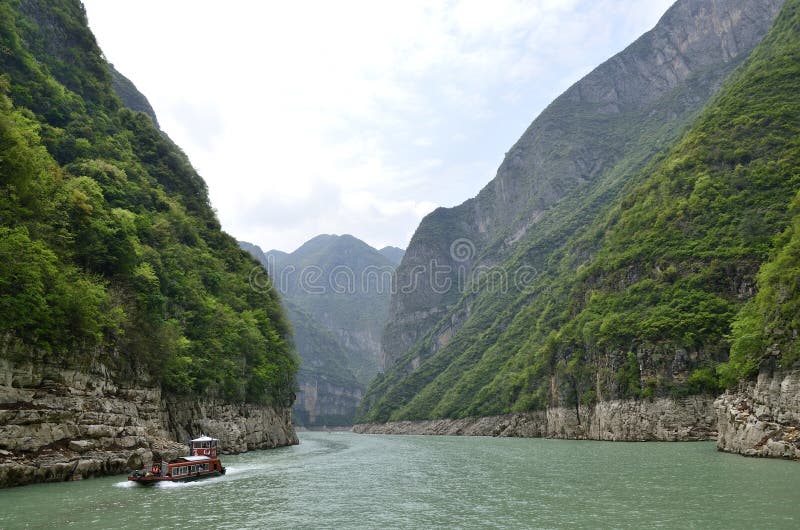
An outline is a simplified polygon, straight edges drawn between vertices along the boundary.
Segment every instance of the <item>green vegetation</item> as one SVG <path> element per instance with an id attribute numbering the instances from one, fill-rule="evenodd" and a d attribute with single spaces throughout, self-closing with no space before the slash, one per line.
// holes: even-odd
<path id="1" fill-rule="evenodd" d="M 376 374 L 380 365 L 379 336 L 389 308 L 391 275 L 396 265 L 380 251 L 350 235 L 318 235 L 291 253 L 272 250 L 265 255 L 257 245 L 239 241 L 240 246 L 261 262 L 277 279 L 293 326 L 296 348 L 301 360 L 298 376 L 299 393 L 294 409 L 296 422 L 306 425 L 352 425 L 356 407 L 366 385 Z M 402 256 L 402 249 L 387 247 L 387 251 L 397 260 Z"/>
<path id="2" fill-rule="evenodd" d="M 348 349 L 330 332 L 322 325 L 298 307 L 290 302 L 286 304 L 289 318 L 293 325 L 296 349 L 301 358 L 297 378 L 301 397 L 304 387 L 316 388 L 316 402 L 319 412 L 312 417 L 299 396 L 294 407 L 294 419 L 299 425 L 312 426 L 335 426 L 352 425 L 357 405 L 357 398 L 350 398 L 348 394 L 357 392 L 363 395 L 364 387 L 348 367 L 351 361 Z"/>
<path id="3" fill-rule="evenodd" d="M 320 379 L 339 387 L 348 389 L 357 388 L 364 390 L 362 386 L 348 367 L 350 361 L 347 350 L 333 334 L 304 311 L 291 303 L 287 303 L 288 315 L 294 328 L 295 344 L 302 360 L 298 374 L 298 379 L 301 383 L 305 380 Z"/>
<path id="4" fill-rule="evenodd" d="M 268 252 L 276 280 L 281 282 L 280 288 L 285 299 L 309 315 L 316 323 L 336 337 L 343 346 L 347 359 L 345 365 L 355 376 L 361 385 L 367 385 L 380 368 L 380 336 L 387 317 L 391 291 L 391 278 L 396 265 L 369 245 L 350 235 L 318 235 L 290 254 L 273 251 Z M 304 352 L 298 345 L 298 351 L 305 360 Z"/>
<path id="5" fill-rule="evenodd" d="M 800 194 L 792 202 L 791 211 L 794 216 L 790 227 L 775 240 L 775 256 L 761 267 L 758 276 L 758 294 L 741 310 L 732 324 L 732 334 L 730 360 L 718 368 L 723 383 L 729 387 L 739 380 L 755 375 L 760 364 L 767 355 L 774 355 L 782 368 L 790 368 L 800 360 L 800 343 L 797 338 L 800 327 Z"/>
<path id="6" fill-rule="evenodd" d="M 77 0 L 56 3 L 30 2 L 23 8 L 18 0 L 0 3 L 0 133 L 0 334 L 6 343 L 23 344 L 23 348 L 3 348 L 8 354 L 37 356 L 66 365 L 82 366 L 99 361 L 131 375 L 145 369 L 169 391 L 284 405 L 292 402 L 296 364 L 288 339 L 290 332 L 276 293 L 271 288 L 254 291 L 248 284 L 248 274 L 257 263 L 238 248 L 234 239 L 223 233 L 209 204 L 205 185 L 181 150 L 155 128 L 149 116 L 126 109 L 112 89 L 110 71 L 87 26 L 83 8 Z"/>
<path id="7" fill-rule="evenodd" d="M 755 371 L 767 345 L 777 343 L 782 365 L 797 361 L 797 231 L 790 226 L 789 202 L 800 187 L 800 1 L 789 0 L 768 36 L 733 75 L 678 142 L 641 169 L 639 156 L 628 157 L 587 195 L 569 194 L 501 263 L 510 278 L 521 265 L 534 266 L 541 273 L 523 289 L 499 294 L 486 288 L 463 298 L 449 314 L 369 389 L 358 420 L 371 421 L 486 415 L 538 409 L 555 404 L 566 406 L 619 397 L 644 399 L 715 391 Z M 445 348 L 432 348 L 434 338 L 450 319 L 469 306 L 469 317 Z M 775 257 L 758 272 L 759 294 L 750 302 L 758 269 L 773 253 Z M 413 360 L 422 361 L 418 369 L 409 370 Z M 731 361 L 726 363 L 731 343 Z"/>

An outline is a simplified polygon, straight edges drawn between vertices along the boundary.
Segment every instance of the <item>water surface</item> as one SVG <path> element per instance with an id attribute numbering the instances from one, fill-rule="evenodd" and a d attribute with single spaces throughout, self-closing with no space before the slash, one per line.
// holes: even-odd
<path id="1" fill-rule="evenodd" d="M 227 476 L 186 484 L 162 484 L 148 489 L 128 483 L 121 476 L 67 483 L 46 484 L 0 490 L 0 528 L 151 528 L 155 527 L 266 528 L 304 527 L 351 528 L 493 527 L 498 528 L 608 527 L 627 528 L 800 528 L 800 463 L 746 458 L 716 452 L 714 443 L 626 443 L 456 437 L 373 436 L 338 433 L 305 432 L 300 446 L 222 457 L 229 470 Z"/>

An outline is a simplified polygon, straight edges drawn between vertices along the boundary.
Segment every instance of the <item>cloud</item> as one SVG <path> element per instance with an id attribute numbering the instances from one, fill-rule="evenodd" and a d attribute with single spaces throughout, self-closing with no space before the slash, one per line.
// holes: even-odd
<path id="1" fill-rule="evenodd" d="M 223 133 L 223 123 L 213 103 L 208 102 L 204 104 L 194 103 L 182 100 L 175 102 L 168 110 L 168 114 L 174 119 L 174 127 L 182 129 L 181 134 L 188 137 L 193 144 L 204 150 L 208 150 L 212 148 L 214 140 Z"/>
<path id="2" fill-rule="evenodd" d="M 227 232 L 269 248 L 291 249 L 319 233 L 351 233 L 376 246 L 406 246 L 421 217 L 438 205 L 455 205 L 474 195 L 491 179 L 504 154 L 542 108 L 569 85 L 652 26 L 671 0 L 638 3 L 604 0 L 500 0 L 489 2 L 477 0 L 381 2 L 363 1 L 234 2 L 223 5 L 205 0 L 85 0 L 89 21 L 107 57 L 148 96 L 164 129 L 184 149 L 209 185 L 211 199 Z"/>

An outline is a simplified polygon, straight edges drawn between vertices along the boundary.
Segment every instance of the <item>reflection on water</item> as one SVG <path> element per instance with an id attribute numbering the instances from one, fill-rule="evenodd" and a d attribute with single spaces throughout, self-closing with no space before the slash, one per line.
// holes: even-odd
<path id="1" fill-rule="evenodd" d="M 296 527 L 513 527 L 607 527 L 800 528 L 800 468 L 796 463 L 750 459 L 718 453 L 712 443 L 618 443 L 512 439 L 398 436 L 361 436 L 348 433 L 305 432 L 299 446 L 222 457 L 228 470 L 225 476 L 187 483 L 162 483 L 148 488 L 130 483 L 117 476 L 74 483 L 58 483 L 0 490 L 0 528 L 39 528 L 62 527 L 91 528 L 191 527 L 234 528 Z"/>

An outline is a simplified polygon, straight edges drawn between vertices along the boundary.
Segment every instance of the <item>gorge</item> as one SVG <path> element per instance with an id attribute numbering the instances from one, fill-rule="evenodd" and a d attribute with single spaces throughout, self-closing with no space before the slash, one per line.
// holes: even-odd
<path id="1" fill-rule="evenodd" d="M 798 294 L 794 248 L 797 182 L 797 3 L 791 2 L 707 2 L 678 0 L 653 29 L 558 97 L 535 121 L 507 155 L 494 180 L 473 199 L 452 209 L 439 208 L 421 222 L 396 273 L 402 284 L 416 268 L 445 263 L 452 274 L 449 291 L 437 288 L 423 275 L 417 289 L 394 295 L 382 345 L 387 372 L 370 386 L 358 414 L 356 432 L 479 434 L 620 440 L 713 440 L 719 427 L 720 450 L 797 458 L 796 318 L 792 312 Z M 514 282 L 520 270 L 529 273 L 523 282 Z M 739 382 L 757 376 L 758 383 Z"/>
<path id="2" fill-rule="evenodd" d="M 675 476 L 696 477 L 696 472 L 667 473 L 682 455 L 697 468 L 719 476 L 746 476 L 751 464 L 728 464 L 711 444 L 651 445 L 662 460 L 651 466 L 644 449 L 582 441 L 716 442 L 719 453 L 800 460 L 800 0 L 678 0 L 649 31 L 556 97 L 507 152 L 495 176 L 474 198 L 454 207 L 438 207 L 422 219 L 406 249 L 378 249 L 351 235 L 319 234 L 292 251 L 264 250 L 226 234 L 212 206 L 207 186 L 184 153 L 160 127 L 154 110 L 144 95 L 106 60 L 87 24 L 81 1 L 13 0 L 0 3 L 0 488 L 124 473 L 185 452 L 183 441 L 202 432 L 219 438 L 225 454 L 288 446 L 273 453 L 235 456 L 231 481 L 210 486 L 239 488 L 241 479 L 266 499 L 285 486 L 311 514 L 315 501 L 296 479 L 316 468 L 328 498 L 358 490 L 330 519 L 353 523 L 374 507 L 366 501 L 386 482 L 392 485 L 394 509 L 421 525 L 414 512 L 436 520 L 438 509 L 457 521 L 464 509 L 440 494 L 439 486 L 457 487 L 460 466 L 476 479 L 465 489 L 478 506 L 523 527 L 532 514 L 525 488 L 535 490 L 549 518 L 561 468 L 579 472 L 594 451 L 609 462 L 633 458 L 619 484 L 641 483 L 641 469 L 658 470 L 676 499 L 691 489 Z M 511 504 L 498 509 L 504 483 L 485 463 L 501 453 L 500 466 L 511 474 L 519 462 L 555 481 L 547 489 L 520 475 Z M 448 440 L 295 432 L 295 426 L 310 429 L 353 428 L 354 434 L 495 436 L 498 440 Z M 309 521 L 296 506 L 276 516 L 288 525 Z M 438 507 L 428 506 L 410 492 L 418 483 L 428 488 Z M 771 522 L 795 521 L 794 506 L 768 514 Z M 502 440 L 529 437 L 581 441 L 552 450 L 546 440 Z M 742 494 L 738 485 L 717 481 L 727 500 Z M 593 505 L 583 522 L 614 516 Z M 658 504 L 679 522 L 681 505 Z M 481 492 L 481 477 L 493 488 L 494 505 Z M 239 500 L 226 499 L 241 511 L 265 523 Z M 780 474 L 782 488 L 796 487 L 792 473 Z M 530 456 L 554 456 L 557 469 Z M 480 510 L 470 511 L 465 524 L 480 522 Z M 384 207 L 389 210 L 409 208 L 402 200 Z M 570 483 L 585 498 L 585 483 Z"/>
<path id="3" fill-rule="evenodd" d="M 379 371 L 382 327 L 387 317 L 392 275 L 403 254 L 403 250 L 395 247 L 376 249 L 350 235 L 318 235 L 290 253 L 272 250 L 265 253 L 256 245 L 245 242 L 238 243 L 262 264 L 269 277 L 274 279 L 294 329 L 294 342 L 301 361 L 298 373 L 298 389 L 293 416 L 298 424 L 305 427 L 339 427 L 352 425 L 355 412 L 367 385 Z"/>

